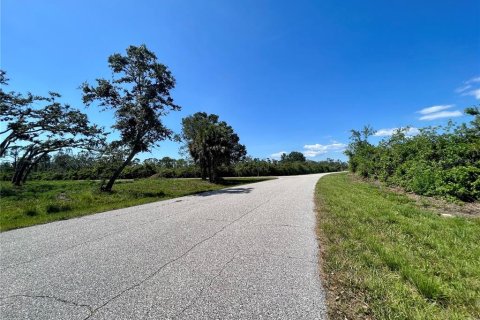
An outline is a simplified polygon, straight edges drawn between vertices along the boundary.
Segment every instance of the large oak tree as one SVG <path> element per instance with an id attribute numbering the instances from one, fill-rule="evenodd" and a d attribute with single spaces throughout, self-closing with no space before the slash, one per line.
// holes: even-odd
<path id="1" fill-rule="evenodd" d="M 163 125 L 161 118 L 171 111 L 180 110 L 180 106 L 175 104 L 170 94 L 175 85 L 175 80 L 167 66 L 158 62 L 155 54 L 144 45 L 127 47 L 126 55 L 116 54 L 111 55 L 108 59 L 109 66 L 112 70 L 113 74 L 112 80 L 102 79 L 96 79 L 96 85 L 92 86 L 86 83 L 82 85 L 84 104 L 89 105 L 97 101 L 102 109 L 113 109 L 116 122 L 113 126 L 120 134 L 120 139 L 111 143 L 110 150 L 116 150 L 115 155 L 124 154 L 121 164 L 114 170 L 107 184 L 102 189 L 110 192 L 115 181 L 124 169 L 138 153 L 149 151 L 161 141 L 172 138 L 174 133 Z"/>

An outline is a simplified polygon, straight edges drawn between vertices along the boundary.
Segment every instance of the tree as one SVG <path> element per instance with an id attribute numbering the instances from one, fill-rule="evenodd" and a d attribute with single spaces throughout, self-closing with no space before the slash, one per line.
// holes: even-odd
<path id="1" fill-rule="evenodd" d="M 175 105 L 169 91 L 175 87 L 175 80 L 167 66 L 158 62 L 155 54 L 147 49 L 145 45 L 128 47 L 125 56 L 115 53 L 108 58 L 108 62 L 113 74 L 113 80 L 96 79 L 96 86 L 91 86 L 85 82 L 82 86 L 84 103 L 88 106 L 97 101 L 103 110 L 110 109 L 114 110 L 114 115 L 116 122 L 112 127 L 120 132 L 120 139 L 111 143 L 110 149 L 121 149 L 116 155 L 123 154 L 121 163 L 113 171 L 108 183 L 102 189 L 106 191 L 111 191 L 113 184 L 123 170 L 138 153 L 150 151 L 153 147 L 158 146 L 159 142 L 173 137 L 173 132 L 164 126 L 160 119 L 170 111 L 180 110 L 180 106 Z"/>
<path id="2" fill-rule="evenodd" d="M 283 153 L 281 156 L 281 161 L 284 162 L 306 162 L 306 159 L 303 153 L 297 151 L 293 151 L 288 154 Z"/>
<path id="3" fill-rule="evenodd" d="M 93 149 L 101 145 L 105 137 L 102 129 L 95 125 L 91 125 L 86 115 L 80 111 L 55 100 L 61 96 L 57 93 L 50 92 L 48 97 L 35 96 L 29 93 L 25 95 L 19 93 L 0 90 L 0 120 L 6 123 L 6 128 L 0 132 L 4 137 L 0 145 L 0 156 L 5 155 L 10 148 L 14 153 L 15 161 L 15 171 L 11 182 L 18 186 L 25 182 L 32 168 L 48 155 L 66 148 Z M 0 83 L 6 86 L 8 80 L 5 76 L 5 71 L 0 71 Z M 38 107 L 43 101 L 46 105 Z"/>
<path id="4" fill-rule="evenodd" d="M 465 126 L 462 127 L 463 130 L 468 132 L 471 136 L 478 138 L 480 137 L 480 106 L 471 106 L 473 107 L 469 107 L 464 110 L 465 114 L 473 116 L 474 118 L 471 122 L 471 126 L 470 130 L 465 130 Z"/>
<path id="5" fill-rule="evenodd" d="M 246 154 L 246 150 L 245 146 L 239 143 L 239 138 L 230 125 L 223 121 L 218 122 L 218 115 L 212 114 L 209 115 L 204 112 L 198 112 L 181 120 L 182 121 L 182 135 L 191 156 L 196 164 L 200 166 L 202 179 L 206 179 L 207 174 L 210 182 L 217 182 L 219 178 L 218 170 L 221 165 L 229 165 L 242 159 Z"/>
<path id="6" fill-rule="evenodd" d="M 368 142 L 368 137 L 375 135 L 375 130 L 370 126 L 365 126 L 361 131 L 355 130 L 351 130 L 350 142 L 345 153 L 349 158 L 349 165 L 352 172 L 357 172 L 364 177 L 368 177 L 372 175 L 374 171 L 375 162 L 376 154 L 376 150 L 374 146 Z"/>
<path id="7" fill-rule="evenodd" d="M 24 95 L 13 91 L 7 92 L 0 87 L 0 121 L 6 124 L 6 128 L 2 128 L 0 135 L 4 135 L 3 139 L 0 143 L 0 157 L 5 156 L 9 147 L 19 140 L 29 140 L 40 135 L 42 131 L 49 129 L 46 127 L 54 127 L 55 123 L 51 126 L 51 122 L 56 120 L 56 117 L 49 117 L 45 112 L 37 111 L 31 107 L 33 104 L 48 99 L 43 97 L 35 96 L 30 93 Z M 8 79 L 5 71 L 0 70 L 0 83 L 3 87 L 8 85 Z M 54 93 L 50 93 L 51 100 L 60 95 Z M 43 118 L 48 121 L 35 121 Z"/>

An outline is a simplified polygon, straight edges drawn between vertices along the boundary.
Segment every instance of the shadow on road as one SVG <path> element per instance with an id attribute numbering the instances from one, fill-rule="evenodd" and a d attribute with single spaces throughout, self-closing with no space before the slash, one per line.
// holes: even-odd
<path id="1" fill-rule="evenodd" d="M 245 194 L 249 193 L 254 189 L 250 187 L 248 188 L 229 188 L 220 190 L 205 192 L 196 194 L 196 196 L 200 196 L 204 197 L 207 196 L 211 196 L 221 194 Z"/>

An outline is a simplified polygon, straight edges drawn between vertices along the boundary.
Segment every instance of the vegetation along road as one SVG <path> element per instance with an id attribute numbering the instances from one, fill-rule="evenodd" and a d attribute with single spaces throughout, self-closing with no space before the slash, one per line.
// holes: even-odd
<path id="1" fill-rule="evenodd" d="M 31 318 L 36 319 L 256 319 L 264 318 L 285 319 L 323 319 L 326 314 L 325 300 L 320 281 L 317 259 L 318 246 L 315 234 L 315 218 L 313 197 L 315 185 L 322 174 L 286 177 L 132 207 L 0 233 L 1 259 L 1 288 L 0 309 L 3 319 Z"/>
<path id="2" fill-rule="evenodd" d="M 467 204 L 451 210 L 449 215 L 441 214 L 440 208 L 444 210 L 454 204 L 437 206 L 432 198 L 418 198 L 381 185 L 368 182 L 353 175 L 335 174 L 319 180 L 316 191 L 320 241 L 321 245 L 324 282 L 326 291 L 329 319 L 429 319 L 433 320 L 454 319 L 480 319 L 480 214 L 478 210 L 465 211 Z"/>

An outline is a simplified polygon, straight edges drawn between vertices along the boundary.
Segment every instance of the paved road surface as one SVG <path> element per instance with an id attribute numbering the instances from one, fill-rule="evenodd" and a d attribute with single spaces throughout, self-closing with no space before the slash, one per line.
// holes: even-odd
<path id="1" fill-rule="evenodd" d="M 205 194 L 174 199 L 63 221 L 7 232 L 0 234 L 0 319 L 325 319 L 325 304 L 317 267 L 317 248 L 313 197 L 314 187 L 321 174 L 315 175 L 284 177 L 274 180 L 231 188 Z"/>

